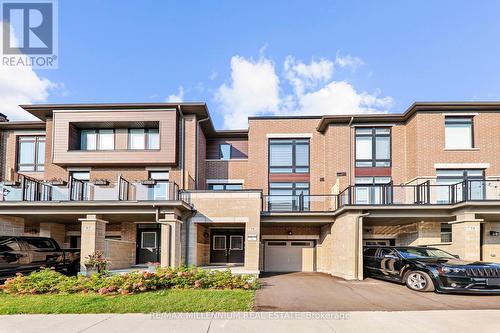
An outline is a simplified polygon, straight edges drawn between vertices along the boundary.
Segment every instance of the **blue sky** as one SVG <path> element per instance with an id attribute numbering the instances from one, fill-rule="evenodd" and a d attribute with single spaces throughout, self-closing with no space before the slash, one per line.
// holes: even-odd
<path id="1" fill-rule="evenodd" d="M 36 93 L 18 93 L 9 84 L 15 73 L 0 74 L 0 101 L 27 103 L 133 102 L 202 101 L 207 102 L 217 128 L 245 127 L 244 119 L 249 115 L 372 112 L 403 112 L 413 101 L 462 100 L 500 100 L 500 2 L 496 1 L 176 1 L 136 1 L 59 0 L 59 68 L 55 70 L 37 70 L 31 76 L 27 74 L 25 91 L 32 79 Z M 17 111 L 6 108 L 4 112 L 12 119 L 23 118 Z"/>

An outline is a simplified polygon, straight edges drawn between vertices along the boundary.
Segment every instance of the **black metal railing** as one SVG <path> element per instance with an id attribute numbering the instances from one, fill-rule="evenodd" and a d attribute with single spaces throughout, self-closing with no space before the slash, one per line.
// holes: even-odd
<path id="1" fill-rule="evenodd" d="M 116 182 L 93 182 L 80 180 L 70 177 L 68 183 L 63 185 L 56 185 L 48 183 L 20 174 L 17 181 L 0 182 L 0 201 L 50 201 L 54 202 L 73 201 L 183 201 L 190 204 L 190 198 L 189 194 L 180 190 L 178 185 L 172 181 L 157 181 L 151 180 L 139 182 L 131 182 L 120 176 Z"/>
<path id="2" fill-rule="evenodd" d="M 399 205 L 448 205 L 468 201 L 500 201 L 500 180 L 465 180 L 455 184 L 431 184 L 430 180 L 414 185 L 395 185 L 391 183 L 376 185 L 356 185 L 348 186 L 338 194 L 326 195 L 263 195 L 262 210 L 266 212 L 321 212 L 334 211 L 345 206 L 384 206 Z"/>

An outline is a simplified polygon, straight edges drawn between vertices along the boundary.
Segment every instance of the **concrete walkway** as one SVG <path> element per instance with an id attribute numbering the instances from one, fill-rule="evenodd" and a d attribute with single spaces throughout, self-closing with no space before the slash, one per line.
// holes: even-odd
<path id="1" fill-rule="evenodd" d="M 187 332 L 191 333 L 202 332 L 284 332 L 288 333 L 299 332 L 358 332 L 383 333 L 420 332 L 424 333 L 441 332 L 465 333 L 476 332 L 497 332 L 500 325 L 500 310 L 464 310 L 441 311 L 371 312 L 323 312 L 309 313 L 287 312 L 215 313 L 181 314 L 110 314 L 66 315 L 22 315 L 0 316 L 0 333 L 35 332 L 66 333 L 71 332 L 118 332 L 122 333 L 141 332 Z"/>

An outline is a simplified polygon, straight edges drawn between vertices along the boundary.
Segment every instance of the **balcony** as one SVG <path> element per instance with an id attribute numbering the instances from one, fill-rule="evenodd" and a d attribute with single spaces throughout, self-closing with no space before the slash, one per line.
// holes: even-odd
<path id="1" fill-rule="evenodd" d="M 380 206 L 451 205 L 463 202 L 494 201 L 500 201 L 500 180 L 467 180 L 456 184 L 446 185 L 433 184 L 429 181 L 416 185 L 396 185 L 392 184 L 380 185 L 354 185 L 348 187 L 338 194 L 326 195 L 263 195 L 262 212 L 332 212 L 345 206 Z"/>
<path id="2" fill-rule="evenodd" d="M 58 202 L 81 201 L 181 201 L 190 204 L 188 195 L 180 190 L 178 186 L 175 182 L 167 181 L 157 181 L 151 180 L 144 182 L 130 182 L 122 178 L 115 182 L 105 182 L 98 185 L 90 182 L 86 182 L 71 178 L 67 185 L 54 185 L 21 175 L 18 182 L 0 182 L 0 202 L 18 202 L 29 201 Z"/>

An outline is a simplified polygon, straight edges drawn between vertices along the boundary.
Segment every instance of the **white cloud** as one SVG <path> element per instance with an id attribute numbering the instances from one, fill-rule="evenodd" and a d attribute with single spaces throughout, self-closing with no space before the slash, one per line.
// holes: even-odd
<path id="1" fill-rule="evenodd" d="M 54 83 L 47 79 L 40 77 L 31 67 L 23 66 L 6 66 L 0 65 L 0 112 L 5 114 L 11 120 L 34 120 L 36 118 L 18 106 L 22 104 L 42 103 L 47 101 L 50 90 L 62 86 Z M 0 34 L 0 46 L 3 42 L 2 37 Z"/>
<path id="2" fill-rule="evenodd" d="M 315 88 L 318 84 L 323 83 L 331 79 L 334 71 L 334 63 L 327 59 L 321 59 L 318 61 L 313 61 L 309 64 L 305 64 L 301 61 L 297 61 L 292 55 L 285 58 L 284 67 L 285 76 L 293 86 L 297 95 L 302 95 L 305 91 L 307 89 Z"/>
<path id="3" fill-rule="evenodd" d="M 183 102 L 184 94 L 184 90 L 183 86 L 179 86 L 177 94 L 173 94 L 169 95 L 166 99 L 166 102 L 171 103 L 178 103 Z"/>
<path id="4" fill-rule="evenodd" d="M 349 67 L 354 69 L 364 63 L 360 58 L 349 56 L 337 56 L 335 60 L 324 59 L 314 60 L 307 64 L 290 56 L 286 57 L 283 66 L 284 70 L 283 74 L 284 78 L 292 87 L 292 91 L 287 92 L 276 72 L 274 63 L 261 53 L 260 59 L 256 61 L 239 56 L 231 57 L 231 82 L 220 86 L 215 93 L 215 100 L 224 119 L 224 128 L 247 128 L 247 117 L 258 115 L 319 115 L 342 114 L 377 113 L 387 112 L 393 106 L 393 98 L 389 96 L 381 96 L 381 92 L 377 90 L 371 93 L 356 90 L 352 84 L 341 80 L 333 80 L 336 67 Z"/>
<path id="5" fill-rule="evenodd" d="M 276 73 L 274 65 L 270 60 L 263 57 L 256 61 L 235 55 L 231 60 L 231 83 L 221 85 L 217 90 L 214 97 L 221 109 L 224 119 L 225 127 L 238 128 L 247 128 L 247 117 L 263 113 L 274 113 L 279 111 L 280 100 L 279 91 L 279 79 Z"/>
<path id="6" fill-rule="evenodd" d="M 338 54 L 337 55 L 335 60 L 335 64 L 340 67 L 344 68 L 345 67 L 349 67 L 353 69 L 355 69 L 360 66 L 365 64 L 362 59 L 358 57 L 354 57 L 350 55 L 342 56 Z"/>

